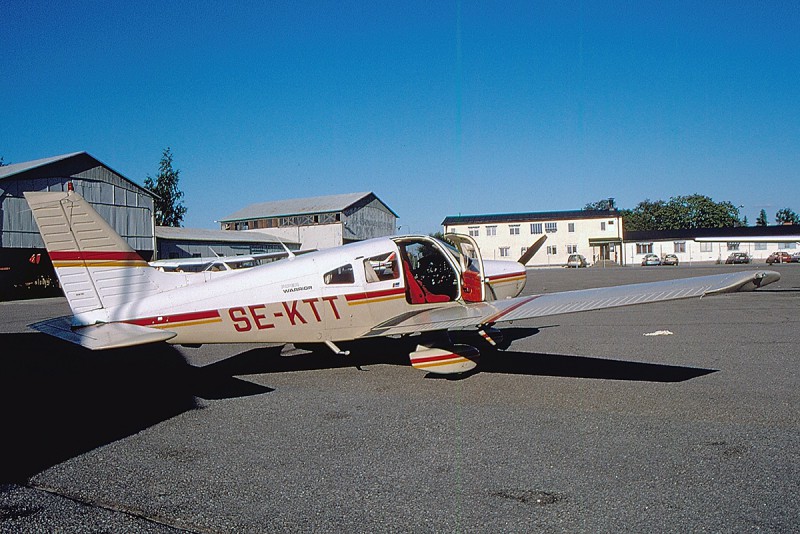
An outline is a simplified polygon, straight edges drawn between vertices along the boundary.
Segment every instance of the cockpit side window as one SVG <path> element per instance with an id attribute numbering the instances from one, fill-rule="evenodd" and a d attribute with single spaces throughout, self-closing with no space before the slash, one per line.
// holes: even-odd
<path id="1" fill-rule="evenodd" d="M 346 264 L 346 265 L 339 267 L 324 274 L 323 277 L 324 283 L 328 285 L 343 284 L 350 284 L 354 283 L 354 279 L 353 268 L 351 264 Z"/>

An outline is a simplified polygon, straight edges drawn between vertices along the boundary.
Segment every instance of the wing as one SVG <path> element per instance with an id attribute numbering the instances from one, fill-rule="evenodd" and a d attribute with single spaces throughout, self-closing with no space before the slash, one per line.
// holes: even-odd
<path id="1" fill-rule="evenodd" d="M 780 274 L 773 271 L 752 271 L 609 287 L 518 297 L 501 301 L 474 303 L 459 303 L 402 314 L 373 328 L 365 337 L 384 336 L 428 331 L 478 327 L 498 323 L 554 315 L 703 296 L 713 294 L 753 290 L 779 280 Z"/>
<path id="2" fill-rule="evenodd" d="M 285 259 L 290 257 L 290 253 L 283 251 L 277 252 L 268 252 L 245 255 L 217 256 L 169 259 L 155 260 L 148 263 L 152 266 L 164 268 L 175 269 L 180 268 L 191 272 L 200 271 L 216 262 L 228 263 L 234 270 L 238 268 L 238 264 L 245 263 L 249 266 L 254 266 L 256 262 L 265 263 Z M 292 255 L 298 255 L 305 254 L 316 251 L 318 249 L 302 249 L 304 250 L 292 251 Z"/>

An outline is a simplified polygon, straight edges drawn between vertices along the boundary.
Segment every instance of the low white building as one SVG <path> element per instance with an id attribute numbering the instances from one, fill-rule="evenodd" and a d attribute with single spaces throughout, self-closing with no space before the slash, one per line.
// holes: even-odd
<path id="1" fill-rule="evenodd" d="M 792 254 L 800 249 L 800 225 L 780 225 L 778 226 L 695 229 L 649 231 L 629 231 L 624 233 L 625 264 L 640 264 L 645 254 L 653 253 L 662 258 L 667 254 L 676 254 L 680 263 L 723 263 L 732 252 L 746 252 L 755 262 L 764 262 L 772 252 L 782 250 Z"/>
<path id="2" fill-rule="evenodd" d="M 528 266 L 564 266 L 570 254 L 582 254 L 590 264 L 602 260 L 622 263 L 622 217 L 617 210 L 575 210 L 567 211 L 455 216 L 447 216 L 442 223 L 445 234 L 451 232 L 469 235 L 474 238 L 484 258 L 517 261 L 541 235 L 546 235 L 547 239 L 542 247 L 528 262 Z"/>

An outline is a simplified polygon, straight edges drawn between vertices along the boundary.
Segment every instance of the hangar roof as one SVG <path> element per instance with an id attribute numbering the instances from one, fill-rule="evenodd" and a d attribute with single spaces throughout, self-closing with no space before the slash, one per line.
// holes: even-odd
<path id="1" fill-rule="evenodd" d="M 300 244 L 295 242 L 280 239 L 272 235 L 257 231 L 235 231 L 217 230 L 161 226 L 155 226 L 155 234 L 157 239 L 164 239 L 186 241 L 211 241 L 226 242 L 275 243 Z"/>
<path id="2" fill-rule="evenodd" d="M 0 179 L 37 168 L 81 154 L 81 152 L 76 152 L 67 154 L 45 158 L 19 163 L 11 164 L 0 167 Z"/>
<path id="3" fill-rule="evenodd" d="M 397 217 L 396 213 L 384 203 L 372 192 L 353 193 L 273 201 L 253 204 L 219 220 L 219 222 L 225 222 L 270 217 L 274 217 L 320 213 L 339 212 L 351 207 L 361 201 L 372 197 L 380 202 L 393 214 Z"/>
<path id="4" fill-rule="evenodd" d="M 447 216 L 442 223 L 442 226 L 449 226 L 471 224 L 484 224 L 507 223 L 587 219 L 611 218 L 621 216 L 621 212 L 614 210 L 570 210 L 566 211 L 535 212 L 502 214 L 469 215 Z"/>
<path id="5" fill-rule="evenodd" d="M 85 151 L 69 153 L 25 162 L 11 164 L 0 167 L 0 180 L 15 177 L 22 179 L 26 178 L 25 173 L 36 171 L 36 177 L 41 177 L 40 173 L 45 172 L 51 166 L 55 176 L 60 176 L 76 174 L 93 167 L 102 166 L 133 185 L 139 190 L 151 196 L 156 197 L 153 193 L 90 155 Z"/>

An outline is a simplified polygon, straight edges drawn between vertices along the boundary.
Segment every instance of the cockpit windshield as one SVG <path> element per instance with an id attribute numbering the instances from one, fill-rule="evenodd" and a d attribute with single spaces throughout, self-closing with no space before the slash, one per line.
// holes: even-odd
<path id="1" fill-rule="evenodd" d="M 478 268 L 472 258 L 464 254 L 456 247 L 453 244 L 446 240 L 437 239 L 437 242 L 441 244 L 452 256 L 455 261 L 465 270 L 478 271 Z"/>

